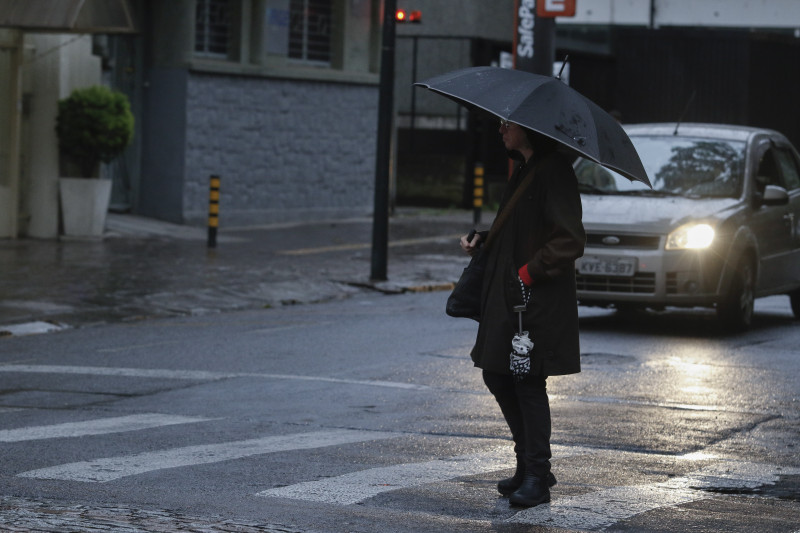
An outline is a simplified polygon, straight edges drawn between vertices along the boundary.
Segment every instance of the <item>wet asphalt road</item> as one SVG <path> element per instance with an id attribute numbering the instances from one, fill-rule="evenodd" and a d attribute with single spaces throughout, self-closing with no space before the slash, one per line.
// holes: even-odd
<path id="1" fill-rule="evenodd" d="M 47 319 L 67 326 L 47 335 L 12 335 L 0 340 L 0 523 L 5 530 L 356 532 L 699 531 L 800 531 L 800 462 L 795 443 L 800 442 L 798 328 L 785 297 L 758 300 L 754 330 L 734 336 L 719 336 L 708 311 L 648 313 L 622 317 L 608 311 L 581 308 L 582 374 L 550 379 L 556 484 L 552 504 L 529 510 L 511 509 L 493 485 L 511 471 L 510 444 L 495 405 L 467 356 L 476 325 L 442 315 L 445 291 L 421 292 L 452 280 L 464 265 L 453 240 L 466 220 L 436 217 L 431 223 L 393 221 L 388 283 L 369 284 L 369 220 L 307 225 L 225 232 L 215 253 L 203 249 L 203 236 L 189 231 L 179 237 L 145 233 L 142 225 L 97 243 L 4 242 L 0 262 L 7 267 L 17 245 L 44 259 L 2 286 L 17 296 L 4 302 L 2 324 Z M 44 275 L 57 276 L 36 288 L 30 281 Z"/>
<path id="2" fill-rule="evenodd" d="M 466 355 L 475 331 L 474 323 L 442 316 L 443 292 L 384 294 L 371 291 L 318 304 L 124 322 L 2 339 L 0 346 L 0 447 L 0 523 L 26 530 L 174 531 L 419 532 L 626 531 L 740 531 L 795 532 L 800 519 L 800 467 L 796 447 L 800 435 L 797 343 L 800 336 L 785 300 L 760 300 L 755 329 L 745 334 L 724 338 L 711 332 L 706 314 L 646 314 L 623 319 L 609 312 L 581 309 L 583 373 L 548 380 L 554 419 L 554 470 L 558 480 L 551 504 L 528 510 L 513 508 L 495 492 L 496 480 L 512 472 L 511 446 L 497 408 Z"/>

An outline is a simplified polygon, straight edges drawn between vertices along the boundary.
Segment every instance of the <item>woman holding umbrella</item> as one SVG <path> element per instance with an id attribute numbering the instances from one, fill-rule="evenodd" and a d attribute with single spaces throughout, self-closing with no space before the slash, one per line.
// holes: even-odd
<path id="1" fill-rule="evenodd" d="M 580 358 L 575 273 L 575 260 L 583 255 L 585 240 L 577 181 L 568 156 L 557 149 L 558 143 L 548 137 L 506 120 L 501 120 L 500 132 L 506 149 L 517 164 L 504 193 L 499 212 L 509 210 L 503 223 L 498 224 L 499 215 L 490 231 L 462 237 L 460 246 L 471 256 L 486 242 L 486 267 L 483 283 L 480 324 L 475 345 L 471 354 L 475 366 L 482 369 L 484 382 L 498 403 L 512 435 L 518 465 L 513 477 L 498 482 L 499 493 L 509 496 L 510 504 L 528 507 L 551 501 L 549 488 L 557 482 L 550 470 L 551 418 L 545 380 L 550 376 L 577 373 L 580 369 Z M 514 311 L 524 309 L 521 323 L 531 334 L 534 345 L 530 353 L 530 368 L 511 370 L 509 359 L 512 339 L 517 329 L 518 317 Z"/>
<path id="2" fill-rule="evenodd" d="M 555 78 L 513 69 L 480 66 L 456 70 L 415 83 L 473 110 L 480 110 L 500 117 L 503 141 L 507 150 L 519 163 L 508 182 L 497 218 L 489 232 L 461 238 L 461 247 L 472 256 L 483 243 L 482 259 L 486 260 L 481 297 L 480 324 L 471 359 L 482 370 L 485 383 L 495 397 L 510 428 L 517 457 L 517 468 L 513 477 L 500 481 L 497 489 L 515 505 L 531 506 L 550 501 L 549 487 L 556 483 L 550 471 L 550 412 L 545 380 L 550 376 L 578 373 L 580 368 L 575 270 L 575 260 L 583 255 L 585 239 L 577 180 L 569 159 L 556 147 L 563 147 L 616 172 L 651 186 L 635 147 L 617 120 L 560 80 L 560 75 Z M 533 336 L 533 348 L 523 335 L 516 336 L 518 324 Z"/>

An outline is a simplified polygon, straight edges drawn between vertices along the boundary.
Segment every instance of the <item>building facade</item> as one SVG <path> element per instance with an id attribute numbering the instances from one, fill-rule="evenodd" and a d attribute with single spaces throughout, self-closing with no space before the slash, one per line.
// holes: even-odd
<path id="1" fill-rule="evenodd" d="M 4 40 L 5 45 L 0 45 L 0 237 L 14 237 L 21 235 L 43 238 L 55 238 L 59 232 L 59 208 L 58 189 L 59 167 L 58 144 L 55 131 L 55 119 L 59 99 L 67 97 L 74 88 L 101 83 L 101 60 L 92 55 L 92 36 L 49 33 L 32 33 L 8 29 L 0 29 L 0 41 Z"/>
<path id="2" fill-rule="evenodd" d="M 112 209 L 188 224 L 204 224 L 208 214 L 210 175 L 221 176 L 220 221 L 224 227 L 371 213 L 373 198 L 379 69 L 381 0 L 116 0 L 134 16 L 135 33 L 115 34 L 98 27 L 68 27 L 70 11 L 62 0 L 3 0 L 9 9 L 0 15 L 0 232 L 0 237 L 28 236 L 53 239 L 59 235 L 58 152 L 54 128 L 58 101 L 74 89 L 101 83 L 128 94 L 136 121 L 135 141 L 121 158 L 102 168 L 102 175 L 113 180 Z M 35 18 L 44 19 L 48 7 L 64 8 L 64 23 L 44 28 Z"/>
<path id="3" fill-rule="evenodd" d="M 377 124 L 379 15 L 380 3 L 374 0 L 176 0 L 169 2 L 146 2 L 144 8 L 145 63 L 142 84 L 142 136 L 140 182 L 128 199 L 135 213 L 181 223 L 202 223 L 207 216 L 209 175 L 221 176 L 220 220 L 223 225 L 241 225 L 369 213 L 372 205 Z"/>

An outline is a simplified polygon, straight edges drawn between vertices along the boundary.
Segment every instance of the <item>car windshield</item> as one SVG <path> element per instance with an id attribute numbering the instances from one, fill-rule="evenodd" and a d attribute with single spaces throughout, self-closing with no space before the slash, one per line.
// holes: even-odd
<path id="1" fill-rule="evenodd" d="M 697 197 L 737 198 L 742 191 L 745 142 L 716 139 L 667 136 L 641 136 L 630 136 L 653 186 L 652 191 L 639 181 L 632 181 L 587 159 L 579 159 L 575 167 L 581 192 L 592 194 L 631 194 Z"/>

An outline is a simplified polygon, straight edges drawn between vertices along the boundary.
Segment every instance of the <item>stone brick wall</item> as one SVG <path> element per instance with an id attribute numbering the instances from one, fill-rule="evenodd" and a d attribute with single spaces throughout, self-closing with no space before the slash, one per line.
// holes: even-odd
<path id="1" fill-rule="evenodd" d="M 378 90 L 377 86 L 309 81 L 271 79 L 192 73 L 189 77 L 187 93 L 186 168 L 183 192 L 183 218 L 189 224 L 206 221 L 208 205 L 208 179 L 211 174 L 221 175 L 220 227 L 348 216 L 363 216 L 371 214 L 374 190 Z"/>

